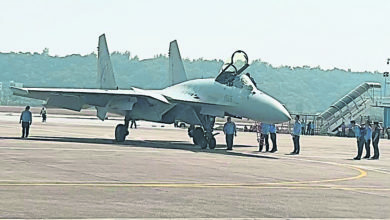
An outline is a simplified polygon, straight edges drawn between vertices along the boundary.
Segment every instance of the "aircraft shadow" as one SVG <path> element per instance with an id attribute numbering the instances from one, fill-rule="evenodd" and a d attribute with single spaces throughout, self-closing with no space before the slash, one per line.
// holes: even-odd
<path id="1" fill-rule="evenodd" d="M 199 147 L 187 142 L 175 141 L 151 140 L 146 140 L 142 141 L 136 140 L 127 140 L 122 143 L 118 143 L 111 139 L 97 138 L 90 138 L 68 137 L 39 136 L 34 136 L 27 139 L 29 141 L 39 141 L 56 142 L 79 143 L 102 144 L 114 144 L 121 147 L 132 147 L 130 146 L 139 147 L 161 149 L 169 149 L 184 150 L 194 152 L 199 152 L 215 154 L 220 154 L 233 156 L 248 157 L 254 158 L 273 159 L 278 159 L 277 157 L 244 153 L 232 151 L 227 151 L 225 145 L 217 145 L 215 149 L 212 150 L 208 149 L 203 150 Z M 0 137 L 0 139 L 7 140 L 7 139 L 20 140 L 20 137 Z M 239 145 L 235 145 L 234 148 L 247 147 L 253 147 L 251 146 Z"/>

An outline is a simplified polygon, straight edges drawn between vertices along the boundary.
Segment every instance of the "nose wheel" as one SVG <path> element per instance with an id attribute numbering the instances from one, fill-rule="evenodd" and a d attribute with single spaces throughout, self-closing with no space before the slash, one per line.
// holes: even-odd
<path id="1" fill-rule="evenodd" d="M 195 129 L 194 125 L 191 125 L 188 132 L 189 136 L 193 138 L 193 143 L 201 147 L 201 149 L 205 149 L 209 146 L 209 149 L 215 149 L 216 145 L 216 140 L 212 132 L 214 127 L 215 117 L 209 116 L 204 116 L 202 122 L 204 122 L 202 126 L 203 127 L 196 127 Z"/>
<path id="2" fill-rule="evenodd" d="M 205 136 L 204 133 L 203 129 L 201 127 L 197 127 L 193 132 L 193 142 L 195 145 L 199 145 L 201 148 L 202 149 L 206 149 L 207 147 L 207 141 Z"/>

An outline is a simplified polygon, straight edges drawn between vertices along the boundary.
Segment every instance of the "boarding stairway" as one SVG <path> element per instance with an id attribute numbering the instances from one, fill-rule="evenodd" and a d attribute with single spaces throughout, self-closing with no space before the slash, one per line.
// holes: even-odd
<path id="1" fill-rule="evenodd" d="M 320 125 L 320 134 L 327 134 L 331 133 L 336 129 L 344 122 L 345 122 L 347 126 L 350 120 L 355 120 L 359 119 L 367 113 L 371 106 L 376 105 L 377 100 L 375 94 L 375 89 L 381 89 L 381 83 L 365 82 L 355 88 L 347 94 L 337 101 L 322 113 L 318 115 L 317 120 Z"/>

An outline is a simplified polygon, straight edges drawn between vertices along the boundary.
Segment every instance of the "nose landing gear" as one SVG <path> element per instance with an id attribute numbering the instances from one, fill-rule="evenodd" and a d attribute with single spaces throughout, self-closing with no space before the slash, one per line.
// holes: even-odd
<path id="1" fill-rule="evenodd" d="M 196 129 L 194 125 L 191 125 L 188 132 L 189 136 L 193 138 L 193 144 L 198 145 L 202 148 L 200 149 L 205 149 L 209 146 L 209 149 L 215 149 L 216 145 L 216 140 L 214 136 L 220 133 L 214 134 L 213 133 L 212 134 L 215 121 L 215 117 L 211 116 L 204 116 L 202 122 L 202 127 L 196 127 Z"/>

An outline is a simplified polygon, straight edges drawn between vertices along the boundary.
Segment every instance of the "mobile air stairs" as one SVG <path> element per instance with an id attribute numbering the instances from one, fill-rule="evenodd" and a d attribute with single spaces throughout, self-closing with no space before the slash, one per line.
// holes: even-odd
<path id="1" fill-rule="evenodd" d="M 331 133 L 337 129 L 344 121 L 348 126 L 349 121 L 353 120 L 360 121 L 361 117 L 366 115 L 367 111 L 373 106 L 376 105 L 377 100 L 376 98 L 375 89 L 381 89 L 381 83 L 365 82 L 358 86 L 350 92 L 343 97 L 337 101 L 322 113 L 318 115 L 317 120 L 320 129 L 319 133 L 323 134 L 327 134 Z M 376 93 L 380 95 L 380 92 Z"/>

